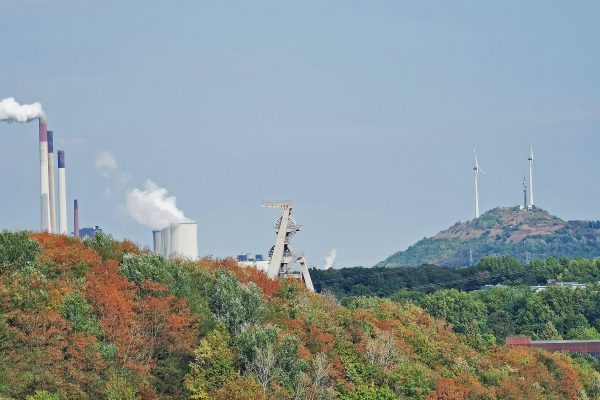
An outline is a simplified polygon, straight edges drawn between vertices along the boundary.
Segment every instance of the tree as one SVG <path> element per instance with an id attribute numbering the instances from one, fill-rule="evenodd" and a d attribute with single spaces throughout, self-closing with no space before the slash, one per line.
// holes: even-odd
<path id="1" fill-rule="evenodd" d="M 397 348 L 393 334 L 387 332 L 383 332 L 376 337 L 377 338 L 368 339 L 366 344 L 365 351 L 367 359 L 372 365 L 376 365 L 384 370 L 389 368 L 395 363 L 397 356 Z"/>
<path id="2" fill-rule="evenodd" d="M 341 400 L 397 400 L 400 398 L 394 394 L 390 389 L 384 387 L 366 386 L 361 386 L 343 394 L 338 398 Z"/>
<path id="3" fill-rule="evenodd" d="M 132 385 L 129 380 L 124 374 L 115 371 L 111 371 L 108 381 L 106 385 L 106 400 L 141 400 L 140 396 L 137 393 L 137 388 Z"/>
<path id="4" fill-rule="evenodd" d="M 271 388 L 271 383 L 281 371 L 280 366 L 279 368 L 272 344 L 269 344 L 265 346 L 257 349 L 253 359 L 248 363 L 247 368 L 248 373 L 254 377 L 262 387 L 264 393 Z"/>
<path id="5" fill-rule="evenodd" d="M 0 234 L 0 273 L 17 270 L 29 265 L 34 262 L 37 255 L 41 249 L 39 242 L 29 236 L 28 232 L 14 232 L 2 231 Z"/>
<path id="6" fill-rule="evenodd" d="M 298 381 L 295 391 L 295 399 L 310 400 L 321 400 L 333 398 L 335 392 L 331 385 L 331 380 L 332 366 L 325 353 L 318 353 L 311 362 L 307 372 L 302 374 L 302 377 Z"/>
<path id="7" fill-rule="evenodd" d="M 229 331 L 233 337 L 249 326 L 260 322 L 265 318 L 266 310 L 262 293 L 256 285 L 252 284 L 242 284 L 238 281 L 233 273 L 225 270 L 218 270 L 215 275 L 215 279 L 206 286 L 205 293 L 214 318 L 218 322 L 223 324 Z"/>
<path id="8" fill-rule="evenodd" d="M 426 297 L 424 303 L 426 308 L 434 317 L 444 319 L 452 324 L 455 331 L 461 333 L 483 333 L 487 331 L 487 317 L 485 305 L 479 300 L 464 292 L 461 292 L 455 289 L 441 290 Z"/>
<path id="9" fill-rule="evenodd" d="M 284 390 L 291 392 L 295 389 L 301 374 L 306 368 L 306 362 L 299 357 L 299 340 L 296 336 L 281 334 L 281 330 L 273 325 L 269 324 L 264 326 L 255 326 L 243 332 L 236 337 L 234 342 L 238 355 L 238 361 L 242 370 L 254 376 L 266 392 L 271 388 L 271 384 L 276 381 Z"/>
<path id="10" fill-rule="evenodd" d="M 234 374 L 216 391 L 211 399 L 214 400 L 267 400 L 267 397 L 263 391 L 262 387 L 250 376 L 241 376 L 238 374 Z"/>
<path id="11" fill-rule="evenodd" d="M 47 391 L 43 390 L 39 391 L 36 391 L 34 395 L 30 395 L 26 397 L 26 400 L 61 400 L 61 398 L 59 394 L 55 393 L 52 394 Z"/>
<path id="12" fill-rule="evenodd" d="M 562 340 L 562 337 L 554 325 L 551 321 L 547 321 L 544 325 L 542 331 L 538 334 L 539 339 L 544 340 Z"/>
<path id="13" fill-rule="evenodd" d="M 92 307 L 86 300 L 82 294 L 78 291 L 74 291 L 69 295 L 64 297 L 64 301 L 61 310 L 62 315 L 71 322 L 73 329 L 77 332 L 83 332 L 98 337 L 102 336 L 102 331 L 97 320 L 94 316 Z"/>
<path id="14" fill-rule="evenodd" d="M 190 365 L 190 371 L 185 378 L 185 384 L 186 388 L 190 393 L 192 399 L 209 399 L 213 397 L 215 392 L 234 374 L 233 361 L 233 353 L 229 347 L 229 336 L 225 329 L 218 328 L 210 333 L 202 339 L 198 348 L 194 351 L 195 357 L 194 361 Z"/>

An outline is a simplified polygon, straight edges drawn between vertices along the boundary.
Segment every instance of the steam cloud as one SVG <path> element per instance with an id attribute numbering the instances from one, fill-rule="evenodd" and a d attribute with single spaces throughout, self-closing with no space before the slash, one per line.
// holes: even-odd
<path id="1" fill-rule="evenodd" d="M 95 165 L 97 170 L 99 174 L 105 178 L 109 178 L 110 175 L 118 169 L 118 165 L 116 160 L 110 151 L 103 151 L 98 154 L 95 161 Z"/>
<path id="2" fill-rule="evenodd" d="M 337 251 L 336 249 L 332 249 L 329 255 L 325 257 L 325 269 L 329 269 L 332 268 L 337 257 Z"/>
<path id="3" fill-rule="evenodd" d="M 41 103 L 37 102 L 30 104 L 19 104 L 14 98 L 10 97 L 0 101 L 0 121 L 15 122 L 28 122 L 40 118 L 46 118 L 42 108 Z"/>
<path id="4" fill-rule="evenodd" d="M 143 189 L 134 188 L 126 193 L 126 212 L 135 221 L 154 230 L 162 229 L 173 223 L 190 222 L 191 220 L 186 217 L 182 211 L 177 208 L 176 203 L 176 198 L 173 196 L 168 196 L 168 191 L 164 188 L 160 187 L 149 179 L 144 185 Z"/>

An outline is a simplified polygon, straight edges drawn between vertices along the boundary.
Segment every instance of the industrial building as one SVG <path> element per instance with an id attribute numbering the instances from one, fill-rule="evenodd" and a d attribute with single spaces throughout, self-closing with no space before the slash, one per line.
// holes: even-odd
<path id="1" fill-rule="evenodd" d="M 157 230 L 153 231 L 153 246 L 154 252 L 161 255 L 166 258 L 184 258 L 194 260 L 198 259 L 197 230 L 197 222 L 187 222 L 173 223 L 161 230 Z"/>
<path id="2" fill-rule="evenodd" d="M 268 272 L 269 265 L 269 261 L 264 259 L 264 255 L 260 254 L 244 253 L 246 254 L 241 254 L 236 257 L 239 265 L 245 267 L 252 267 L 266 273 Z"/>
<path id="3" fill-rule="evenodd" d="M 600 360 L 600 339 L 590 340 L 547 340 L 533 341 L 529 336 L 521 336 L 519 337 L 507 337 L 505 341 L 506 345 L 510 347 L 531 347 L 543 349 L 550 352 L 563 352 L 589 355 Z"/>
<path id="4" fill-rule="evenodd" d="M 90 238 L 94 238 L 96 234 L 97 233 L 101 233 L 104 231 L 97 225 L 93 227 L 83 228 L 79 229 L 79 235 L 81 239 Z"/>

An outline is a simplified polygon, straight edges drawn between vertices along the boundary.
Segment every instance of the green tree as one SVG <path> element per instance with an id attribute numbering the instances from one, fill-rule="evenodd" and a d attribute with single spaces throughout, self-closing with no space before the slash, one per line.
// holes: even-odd
<path id="1" fill-rule="evenodd" d="M 600 339 L 600 333 L 593 327 L 585 327 L 576 327 L 569 330 L 566 335 L 568 339 L 579 340 L 587 340 Z"/>
<path id="2" fill-rule="evenodd" d="M 282 335 L 279 329 L 273 325 L 269 324 L 263 327 L 255 326 L 243 332 L 235 338 L 235 345 L 238 355 L 238 360 L 242 369 L 253 375 L 265 390 L 269 389 L 273 381 L 276 381 L 288 391 L 294 390 L 300 378 L 301 373 L 307 368 L 307 363 L 299 358 L 299 339 L 292 335 Z"/>
<path id="3" fill-rule="evenodd" d="M 465 292 L 461 292 L 455 289 L 441 290 L 425 297 L 424 304 L 427 309 L 434 317 L 444 319 L 453 325 L 454 330 L 460 333 L 483 333 L 487 331 L 487 316 L 485 304 L 479 300 Z"/>
<path id="4" fill-rule="evenodd" d="M 115 243 L 111 235 L 100 232 L 96 232 L 94 237 L 85 239 L 84 242 L 86 245 L 92 248 L 101 256 L 103 260 L 109 259 L 112 255 Z"/>
<path id="5" fill-rule="evenodd" d="M 400 398 L 393 393 L 390 389 L 383 387 L 377 387 L 373 386 L 361 386 L 343 394 L 338 398 L 341 400 L 397 400 Z"/>
<path id="6" fill-rule="evenodd" d="M 14 232 L 2 231 L 0 234 L 0 272 L 11 271 L 17 270 L 33 263 L 37 255 L 40 251 L 41 247 L 38 241 L 30 237 L 28 232 Z"/>
<path id="7" fill-rule="evenodd" d="M 542 331 L 539 333 L 538 338 L 542 340 L 562 340 L 562 337 L 558 331 L 555 326 L 551 321 L 547 321 L 544 325 Z"/>
<path id="8" fill-rule="evenodd" d="M 192 399 L 208 399 L 212 398 L 214 393 L 234 374 L 233 361 L 233 353 L 229 346 L 229 336 L 225 329 L 216 329 L 203 338 L 195 352 L 195 359 L 190 365 L 190 371 L 185 378 L 185 387 L 190 393 Z"/>
<path id="9" fill-rule="evenodd" d="M 59 394 L 53 393 L 53 394 L 48 392 L 44 390 L 40 391 L 36 391 L 34 395 L 30 395 L 26 397 L 26 400 L 61 400 L 61 398 Z"/>
<path id="10" fill-rule="evenodd" d="M 88 303 L 82 294 L 78 291 L 74 291 L 69 295 L 65 297 L 61 312 L 64 317 L 71 322 L 73 329 L 77 332 L 84 332 L 99 337 L 102 335 L 102 331 L 98 322 L 93 314 L 92 306 Z"/>
<path id="11" fill-rule="evenodd" d="M 208 283 L 205 288 L 205 294 L 208 300 L 208 303 L 214 318 L 217 322 L 222 323 L 229 331 L 232 336 L 239 334 L 243 329 L 249 326 L 263 321 L 266 315 L 266 307 L 262 292 L 255 284 L 241 284 L 233 273 L 226 270 L 218 270 L 215 275 L 215 279 Z"/>
<path id="12" fill-rule="evenodd" d="M 137 393 L 137 388 L 131 384 L 130 380 L 126 376 L 125 374 L 114 371 L 110 372 L 105 391 L 106 395 L 106 400 L 141 400 L 141 397 Z"/>

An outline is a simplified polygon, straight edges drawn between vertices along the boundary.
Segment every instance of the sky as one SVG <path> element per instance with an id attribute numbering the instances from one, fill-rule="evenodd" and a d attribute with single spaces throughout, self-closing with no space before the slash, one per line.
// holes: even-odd
<path id="1" fill-rule="evenodd" d="M 79 199 L 81 226 L 99 225 L 116 238 L 128 238 L 144 246 L 151 245 L 151 231 L 127 216 L 125 194 L 150 180 L 173 196 L 186 217 L 198 221 L 199 254 L 225 258 L 242 252 L 266 253 L 276 240 L 272 225 L 280 212 L 259 207 L 262 200 L 294 200 L 293 216 L 303 228 L 291 245 L 306 257 L 310 266 L 323 267 L 327 255 L 336 248 L 335 267 L 371 266 L 420 239 L 474 216 L 473 148 L 486 175 L 480 177 L 481 210 L 519 204 L 530 144 L 535 151 L 534 192 L 537 205 L 564 219 L 600 219 L 600 163 L 598 159 L 600 120 L 600 3 L 595 1 L 359 1 L 345 0 L 289 2 L 276 1 L 0 0 L 0 99 L 13 96 L 21 103 L 41 102 L 55 136 L 55 148 L 66 150 L 69 208 L 75 197 Z M 36 124 L 0 123 L 0 183 L 1 191 L 0 229 L 39 229 L 39 160 Z"/>

